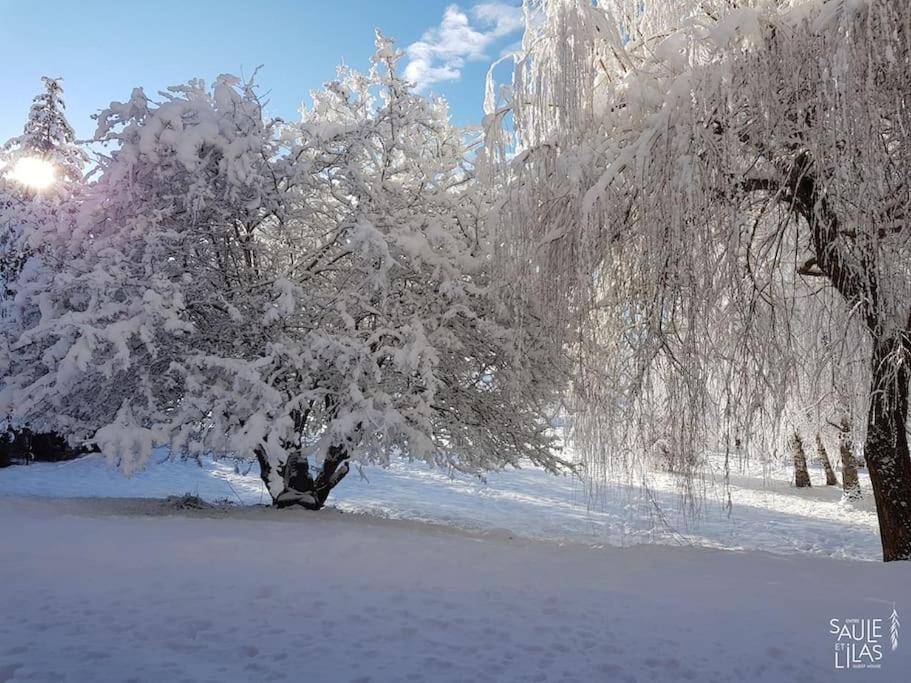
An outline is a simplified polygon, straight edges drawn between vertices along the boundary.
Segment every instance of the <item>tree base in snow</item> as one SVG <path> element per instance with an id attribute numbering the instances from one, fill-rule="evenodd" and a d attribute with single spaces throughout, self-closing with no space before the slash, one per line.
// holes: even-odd
<path id="1" fill-rule="evenodd" d="M 319 503 L 314 491 L 299 491 L 291 488 L 283 490 L 274 500 L 273 503 L 277 508 L 284 508 L 298 506 L 313 510 L 317 510 L 322 507 Z"/>
<path id="2" fill-rule="evenodd" d="M 258 451 L 257 456 L 260 466 L 260 475 L 273 498 L 273 505 L 279 508 L 300 507 L 311 510 L 318 510 L 323 507 L 332 489 L 347 475 L 349 469 L 347 449 L 334 445 L 329 450 L 318 475 L 314 478 L 310 475 L 308 459 L 295 451 L 278 470 L 282 477 L 284 484 L 283 490 L 276 494 L 270 484 L 272 468 L 264 453 Z"/>

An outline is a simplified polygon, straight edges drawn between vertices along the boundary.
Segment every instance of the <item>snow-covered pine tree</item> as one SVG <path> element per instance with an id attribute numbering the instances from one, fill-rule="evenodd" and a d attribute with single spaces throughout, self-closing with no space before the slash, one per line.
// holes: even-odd
<path id="1" fill-rule="evenodd" d="M 71 228 L 78 205 L 84 167 L 88 158 L 83 148 L 76 142 L 74 133 L 65 116 L 65 106 L 59 79 L 44 78 L 45 92 L 35 97 L 22 135 L 12 138 L 0 148 L 0 314 L 3 336 L 7 340 L 14 337 L 17 330 L 15 317 L 10 315 L 9 307 L 16 293 L 19 274 L 32 255 L 43 248 L 44 237 L 48 232 L 66 234 Z M 70 445 L 62 435 L 48 429 L 40 420 L 27 423 L 7 415 L 2 420 L 3 434 L 0 438 L 0 460 L 56 460 L 74 457 L 83 451 Z M 30 184 L 35 167 L 28 164 L 39 164 L 40 180 L 48 185 L 37 188 Z"/>
<path id="2" fill-rule="evenodd" d="M 910 4 L 885 0 L 777 2 L 586 0 L 544 0 L 528 28 L 515 71 L 511 103 L 488 109 L 490 125 L 500 123 L 510 109 L 518 136 L 517 156 L 506 174 L 513 182 L 499 213 L 500 243 L 509 245 L 503 262 L 547 303 L 546 311 L 562 316 L 584 372 L 575 384 L 580 407 L 578 443 L 595 470 L 604 471 L 606 458 L 624 463 L 647 452 L 664 429 L 686 472 L 698 473 L 705 450 L 750 434 L 754 451 L 769 453 L 785 434 L 785 413 L 794 412 L 795 367 L 802 366 L 805 334 L 825 335 L 828 340 L 864 339 L 849 349 L 849 364 L 864 362 L 864 405 L 864 451 L 875 495 L 885 560 L 911 559 L 911 466 L 906 429 L 911 368 L 911 260 L 908 216 L 911 211 L 908 91 Z M 810 297 L 818 326 L 792 325 L 795 306 Z M 489 135 L 494 144 L 503 139 L 502 127 Z"/>
<path id="3" fill-rule="evenodd" d="M 0 147 L 0 279 L 4 284 L 13 282 L 28 255 L 40 240 L 35 237 L 41 226 L 68 220 L 75 207 L 74 196 L 79 191 L 88 157 L 84 149 L 75 139 L 75 134 L 65 115 L 65 105 L 60 80 L 43 77 L 45 91 L 34 98 L 22 134 L 10 139 Z M 32 161 L 46 164 L 53 175 L 48 186 L 37 191 L 16 174 L 17 166 L 22 161 Z"/>
<path id="4" fill-rule="evenodd" d="M 7 141 L 0 150 L 0 158 L 9 170 L 14 171 L 17 164 L 25 160 L 39 160 L 50 165 L 56 180 L 76 182 L 82 179 L 88 157 L 83 147 L 76 140 L 74 131 L 66 118 L 62 87 L 58 78 L 43 77 L 44 92 L 34 98 L 22 134 Z"/>
<path id="5" fill-rule="evenodd" d="M 374 69 L 367 75 L 348 70 L 314 97 L 314 106 L 297 125 L 265 120 L 253 86 L 223 75 L 210 90 L 199 80 L 171 90 L 157 103 L 137 89 L 128 102 L 114 104 L 99 116 L 98 141 L 116 145 L 100 162 L 99 179 L 89 187 L 76 226 L 68 235 L 48 235 L 49 248 L 28 264 L 19 280 L 15 311 L 22 333 L 8 341 L 7 382 L 0 399 L 23 420 L 39 416 L 79 439 L 89 439 L 126 470 L 142 466 L 156 444 L 176 452 L 232 453 L 257 459 L 274 502 L 319 508 L 353 461 L 386 463 L 396 453 L 471 472 L 520 464 L 524 458 L 554 470 L 561 467 L 547 419 L 562 385 L 563 367 L 533 361 L 552 356 L 544 333 L 514 328 L 489 273 L 489 248 L 480 218 L 485 200 L 466 161 L 461 134 L 449 124 L 445 104 L 418 97 L 394 72 L 398 54 L 388 40 L 378 36 Z M 308 456 L 323 467 L 311 476 Z"/>

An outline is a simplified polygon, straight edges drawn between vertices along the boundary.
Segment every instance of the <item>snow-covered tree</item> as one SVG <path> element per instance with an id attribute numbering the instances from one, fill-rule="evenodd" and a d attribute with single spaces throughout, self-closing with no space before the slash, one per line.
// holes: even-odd
<path id="1" fill-rule="evenodd" d="M 0 323 L 5 341 L 14 338 L 19 330 L 16 317 L 10 311 L 20 272 L 31 257 L 44 248 L 44 240 L 48 231 L 64 235 L 71 229 L 79 200 L 87 154 L 75 140 L 73 131 L 65 117 L 62 90 L 57 80 L 44 78 L 46 93 L 35 98 L 22 135 L 11 139 L 0 148 Z M 41 420 L 29 423 L 3 415 L 0 421 L 4 433 L 0 440 L 0 447 L 11 460 L 16 458 L 52 460 L 74 457 L 80 449 L 70 447 L 61 435 L 48 430 Z"/>
<path id="2" fill-rule="evenodd" d="M 788 439 L 792 416 L 807 413 L 808 371 L 835 359 L 836 379 L 853 376 L 861 361 L 863 390 L 838 380 L 828 386 L 863 398 L 844 413 L 867 417 L 854 431 L 861 433 L 877 506 L 885 560 L 911 559 L 911 467 L 906 430 L 911 354 L 911 254 L 909 250 L 909 92 L 911 4 L 884 0 L 726 1 L 548 0 L 534 4 L 508 103 L 487 100 L 493 155 L 504 135 L 500 123 L 510 112 L 518 135 L 515 160 L 507 168 L 512 187 L 498 212 L 504 263 L 531 286 L 547 310 L 562 317 L 580 362 L 575 397 L 580 410 L 578 442 L 594 465 L 640 459 L 662 438 L 687 476 L 701 470 L 705 449 L 748 438 L 751 451 L 768 453 Z M 811 349 L 839 349 L 828 361 Z"/>
<path id="3" fill-rule="evenodd" d="M 46 164 L 50 175 L 48 181 L 60 180 L 76 182 L 81 179 L 88 160 L 86 152 L 76 140 L 74 132 L 65 115 L 65 105 L 60 79 L 42 77 L 45 91 L 34 98 L 22 134 L 7 141 L 0 150 L 0 158 L 8 172 L 14 173 L 19 164 Z"/>
<path id="4" fill-rule="evenodd" d="M 211 89 L 198 80 L 170 90 L 159 103 L 136 89 L 128 102 L 113 104 L 100 115 L 97 139 L 117 147 L 100 161 L 100 176 L 90 187 L 75 227 L 68 235 L 47 235 L 53 247 L 26 265 L 17 287 L 15 312 L 22 329 L 5 358 L 7 385 L 0 397 L 21 419 L 39 416 L 74 438 L 90 440 L 125 469 L 141 466 L 158 443 L 178 452 L 229 453 L 256 458 L 275 503 L 321 507 L 352 461 L 386 463 L 395 452 L 474 473 L 529 461 L 553 469 L 560 467 L 547 417 L 556 404 L 563 367 L 527 361 L 553 356 L 544 334 L 514 327 L 489 274 L 489 250 L 480 219 L 486 199 L 474 181 L 459 131 L 449 124 L 445 104 L 416 96 L 395 71 L 399 53 L 379 35 L 373 69 L 366 76 L 349 70 L 313 96 L 314 104 L 298 125 L 265 120 L 253 86 L 222 75 Z M 312 477 L 307 456 L 322 462 L 322 470 Z"/>
<path id="5" fill-rule="evenodd" d="M 0 280 L 6 283 L 13 281 L 26 257 L 35 247 L 37 226 L 67 221 L 73 210 L 73 195 L 78 193 L 88 158 L 84 149 L 75 139 L 75 134 L 65 115 L 65 105 L 59 80 L 44 77 L 45 92 L 34 98 L 22 135 L 10 139 L 0 147 Z M 48 176 L 39 178 L 45 186 L 39 191 L 29 183 L 28 173 L 37 170 L 26 168 L 24 178 L 21 165 L 29 162 L 46 166 Z"/>

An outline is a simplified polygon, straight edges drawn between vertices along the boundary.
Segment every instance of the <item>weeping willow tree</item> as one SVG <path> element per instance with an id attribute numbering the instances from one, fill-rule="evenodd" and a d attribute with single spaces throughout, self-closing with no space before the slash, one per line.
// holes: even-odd
<path id="1" fill-rule="evenodd" d="M 798 418 L 843 424 L 850 415 L 868 465 L 880 523 L 884 560 L 911 559 L 911 467 L 906 430 L 911 353 L 911 177 L 911 83 L 911 3 L 882 0 L 743 0 L 546 0 L 526 3 L 527 28 L 510 87 L 487 92 L 488 165 L 506 186 L 494 217 L 500 231 L 499 256 L 509 280 L 542 300 L 578 361 L 574 394 L 576 445 L 593 476 L 645 466 L 661 455 L 691 492 L 711 448 L 764 456 L 785 445 Z"/>

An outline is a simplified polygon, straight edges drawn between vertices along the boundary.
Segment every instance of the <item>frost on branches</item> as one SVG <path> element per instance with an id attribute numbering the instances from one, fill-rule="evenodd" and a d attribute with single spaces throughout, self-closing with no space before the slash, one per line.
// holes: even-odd
<path id="1" fill-rule="evenodd" d="M 18 162 L 39 160 L 49 164 L 54 175 L 59 180 L 74 182 L 81 180 L 88 157 L 84 150 L 76 141 L 74 132 L 66 118 L 62 87 L 59 79 L 43 77 L 45 91 L 34 98 L 22 135 L 7 141 L 0 150 L 0 157 L 6 168 L 14 170 Z"/>
<path id="2" fill-rule="evenodd" d="M 557 315 L 579 360 L 574 399 L 579 416 L 576 438 L 593 473 L 653 465 L 660 458 L 690 488 L 707 449 L 768 456 L 800 429 L 809 443 L 815 430 L 863 441 L 880 522 L 884 560 L 911 559 L 911 463 L 906 432 L 911 354 L 911 272 L 908 75 L 911 70 L 911 4 L 884 0 L 728 1 L 546 0 L 526 3 L 530 20 L 507 102 L 488 97 L 489 156 L 504 160 L 498 172 L 509 188 L 497 210 L 501 261 L 511 272 L 507 280 L 528 282 L 547 311 Z M 510 115 L 517 135 L 513 159 L 503 157 Z"/>
<path id="3" fill-rule="evenodd" d="M 21 419 L 41 418 L 74 440 L 90 440 L 127 472 L 142 466 L 156 445 L 166 444 L 176 453 L 214 452 L 256 457 L 275 503 L 318 508 L 348 470 L 348 461 L 386 463 L 395 452 L 471 472 L 517 465 L 524 459 L 554 470 L 564 464 L 555 456 L 547 412 L 556 405 L 563 368 L 551 362 L 550 342 L 530 328 L 514 326 L 489 273 L 489 247 L 481 219 L 487 200 L 468 166 L 461 133 L 450 125 L 445 105 L 416 95 L 395 70 L 400 54 L 379 34 L 373 68 L 367 75 L 343 69 L 338 80 L 313 95 L 313 106 L 296 125 L 265 119 L 252 83 L 221 75 L 211 88 L 197 80 L 171 89 L 155 102 L 137 88 L 127 102 L 114 103 L 98 116 L 97 140 L 111 145 L 69 231 L 46 230 L 46 249 L 24 265 L 11 311 L 18 321 L 16 338 L 5 340 L 3 406 Z M 308 455 L 322 466 L 312 474 Z"/>
<path id="4" fill-rule="evenodd" d="M 45 235 L 48 231 L 66 234 L 72 223 L 82 185 L 83 169 L 87 156 L 75 140 L 73 132 L 65 117 L 62 90 L 57 80 L 44 78 L 45 93 L 35 98 L 22 135 L 12 139 L 0 147 L 0 330 L 0 359 L 5 355 L 6 345 L 21 329 L 10 308 L 17 289 L 17 281 L 28 260 L 43 249 Z M 27 422 L 8 414 L 0 414 L 0 466 L 18 460 L 56 460 L 74 457 L 83 451 L 69 445 L 65 438 L 49 429 L 41 418 Z M 30 183 L 29 168 L 33 173 L 37 166 L 43 186 L 37 188 Z"/>
<path id="5" fill-rule="evenodd" d="M 40 226 L 68 222 L 74 204 L 73 197 L 80 189 L 84 167 L 88 160 L 87 154 L 76 141 L 74 132 L 66 118 L 63 91 L 58 79 L 43 77 L 45 92 L 34 98 L 22 135 L 10 139 L 0 147 L 0 283 L 4 297 L 8 294 L 26 258 L 41 242 L 36 236 Z M 17 165 L 24 160 L 46 164 L 54 182 L 39 191 L 20 180 L 16 175 Z"/>

